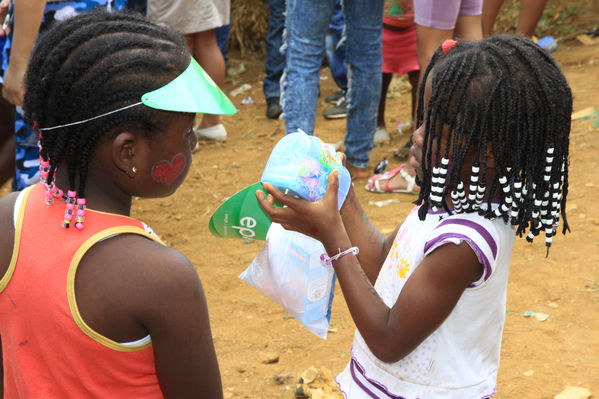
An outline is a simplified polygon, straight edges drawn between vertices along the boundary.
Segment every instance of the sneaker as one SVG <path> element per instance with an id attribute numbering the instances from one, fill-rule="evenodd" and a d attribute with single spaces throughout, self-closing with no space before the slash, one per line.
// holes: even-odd
<path id="1" fill-rule="evenodd" d="M 221 142 L 226 140 L 227 134 L 224 125 L 218 124 L 207 128 L 201 129 L 194 128 L 194 132 L 199 140 L 209 140 L 214 141 Z"/>
<path id="2" fill-rule="evenodd" d="M 336 104 L 339 100 L 340 98 L 344 97 L 344 91 L 340 89 L 338 91 L 333 94 L 326 97 L 325 98 L 325 102 Z"/>
<path id="3" fill-rule="evenodd" d="M 390 139 L 390 138 L 385 128 L 386 127 L 377 127 L 375 131 L 373 141 L 375 145 L 380 144 L 387 143 Z"/>
<path id="4" fill-rule="evenodd" d="M 346 118 L 349 106 L 349 104 L 346 100 L 345 97 L 341 97 L 337 102 L 335 106 L 323 112 L 323 116 L 327 119 L 335 119 Z"/>
<path id="5" fill-rule="evenodd" d="M 267 118 L 273 119 L 277 119 L 281 115 L 283 111 L 279 101 L 279 98 L 275 97 L 271 97 L 271 98 L 266 99 L 267 105 L 266 114 Z"/>

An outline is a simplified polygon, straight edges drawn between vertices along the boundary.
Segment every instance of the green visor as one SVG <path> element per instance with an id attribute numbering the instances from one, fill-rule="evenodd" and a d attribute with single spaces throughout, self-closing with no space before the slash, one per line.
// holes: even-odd
<path id="1" fill-rule="evenodd" d="M 176 78 L 164 86 L 160 88 L 142 95 L 141 102 L 147 106 L 156 109 L 168 111 L 195 113 L 220 114 L 227 115 L 236 113 L 237 109 L 192 56 L 190 65 Z"/>

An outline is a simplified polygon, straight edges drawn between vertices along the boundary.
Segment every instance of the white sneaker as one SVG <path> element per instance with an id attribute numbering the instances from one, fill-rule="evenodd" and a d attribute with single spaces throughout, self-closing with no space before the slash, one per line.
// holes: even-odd
<path id="1" fill-rule="evenodd" d="M 202 129 L 194 129 L 195 134 L 199 140 L 210 140 L 220 142 L 226 141 L 227 134 L 226 130 L 223 124 L 218 124 L 216 125 Z"/>
<path id="2" fill-rule="evenodd" d="M 375 145 L 384 143 L 389 142 L 390 138 L 385 128 L 383 127 L 377 127 L 375 131 L 373 141 Z"/>

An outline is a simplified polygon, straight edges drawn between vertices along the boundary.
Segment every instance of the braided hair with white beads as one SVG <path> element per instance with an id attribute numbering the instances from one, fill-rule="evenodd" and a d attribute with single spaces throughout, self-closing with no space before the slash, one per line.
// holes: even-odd
<path id="1" fill-rule="evenodd" d="M 429 208 L 444 208 L 447 212 L 460 213 L 477 212 L 488 219 L 501 218 L 507 223 L 514 225 L 519 236 L 525 235 L 529 242 L 543 230 L 548 253 L 561 214 L 564 234 L 570 230 L 566 218 L 566 199 L 568 191 L 568 157 L 572 102 L 571 90 L 563 74 L 553 58 L 530 39 L 520 36 L 497 35 L 478 42 L 459 41 L 449 46 L 442 46 L 436 51 L 424 74 L 423 82 L 431 81 L 432 94 L 425 108 L 424 98 L 425 85 L 421 85 L 417 115 L 417 125 L 426 124 L 422 152 L 422 174 L 421 189 L 417 203 L 423 203 L 418 215 L 424 219 Z M 451 210 L 445 198 L 450 198 L 453 208 Z"/>

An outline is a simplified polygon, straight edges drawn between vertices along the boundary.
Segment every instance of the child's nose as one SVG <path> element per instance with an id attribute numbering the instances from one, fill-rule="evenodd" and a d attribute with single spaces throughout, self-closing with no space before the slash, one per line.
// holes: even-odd
<path id="1" fill-rule="evenodd" d="M 424 128 L 422 124 L 421 126 L 416 129 L 413 133 L 412 138 L 412 142 L 417 145 L 421 147 L 422 147 L 424 140 Z"/>

